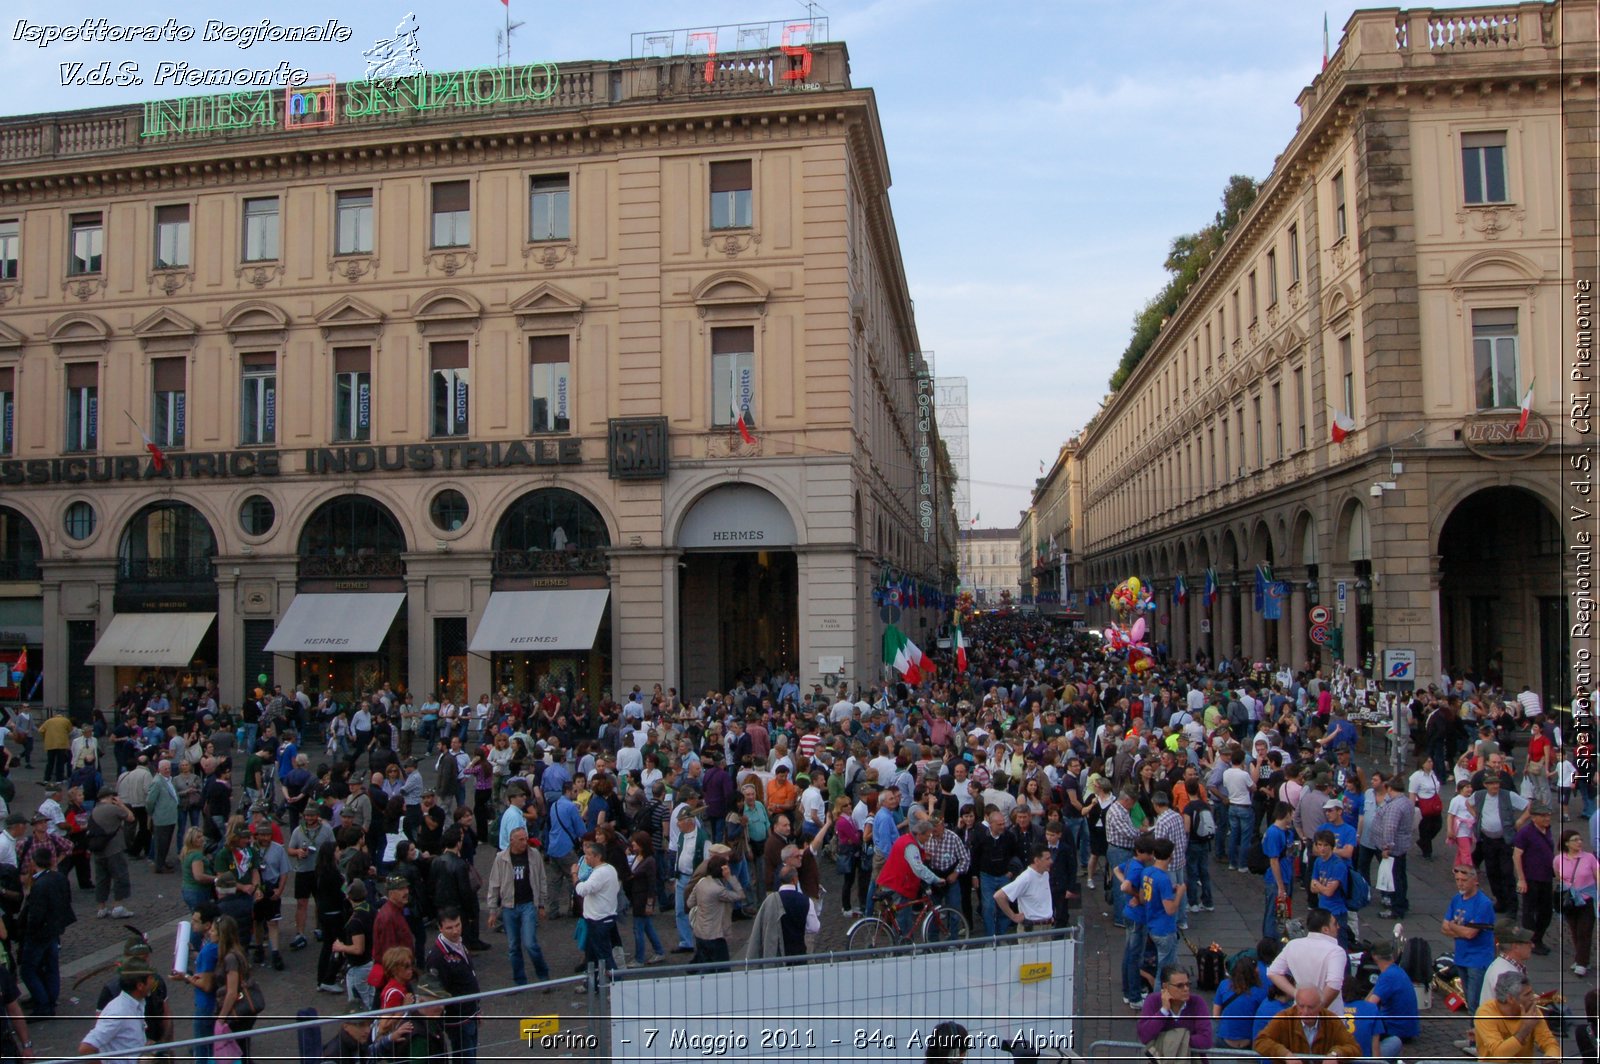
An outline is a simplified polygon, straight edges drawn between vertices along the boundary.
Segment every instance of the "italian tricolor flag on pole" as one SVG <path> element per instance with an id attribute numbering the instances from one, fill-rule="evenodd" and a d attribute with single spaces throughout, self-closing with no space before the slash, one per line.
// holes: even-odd
<path id="1" fill-rule="evenodd" d="M 894 623 L 886 627 L 883 639 L 883 658 L 908 684 L 917 685 L 923 681 L 924 673 L 931 675 L 935 669 L 932 661 Z"/>
<path id="2" fill-rule="evenodd" d="M 955 653 L 955 667 L 958 672 L 963 673 L 967 672 L 968 662 L 963 632 L 959 622 L 954 630 L 953 648 Z"/>

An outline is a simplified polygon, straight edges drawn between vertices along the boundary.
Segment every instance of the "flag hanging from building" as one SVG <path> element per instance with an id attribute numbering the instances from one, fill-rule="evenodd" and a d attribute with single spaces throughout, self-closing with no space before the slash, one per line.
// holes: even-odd
<path id="1" fill-rule="evenodd" d="M 1274 581 L 1267 583 L 1263 614 L 1264 619 L 1270 621 L 1281 620 L 1283 612 L 1283 603 L 1291 593 L 1290 584 L 1286 581 Z"/>
<path id="2" fill-rule="evenodd" d="M 163 472 L 166 467 L 166 457 L 162 450 L 144 430 L 126 409 L 125 414 L 141 436 L 145 448 L 150 454 L 153 468 L 157 472 Z"/>
<path id="3" fill-rule="evenodd" d="M 1329 45 L 1330 41 L 1329 36 L 1329 26 L 1327 13 L 1325 11 L 1324 16 L 1324 48 L 1322 62 L 1322 69 L 1325 71 L 1328 65 L 1330 56 Z"/>
<path id="4" fill-rule="evenodd" d="M 1521 437 L 1525 432 L 1531 415 L 1535 381 L 1531 381 L 1521 400 L 1520 407 L 1520 417 L 1514 435 Z"/>
<path id="5" fill-rule="evenodd" d="M 26 673 L 28 666 L 28 658 L 26 646 L 24 647 L 12 666 L 12 671 L 19 674 Z"/>
<path id="6" fill-rule="evenodd" d="M 1187 604 L 1187 588 L 1183 577 L 1180 573 L 1175 579 L 1174 586 L 1174 595 L 1176 600 L 1180 606 Z"/>
<path id="7" fill-rule="evenodd" d="M 1333 443 L 1342 443 L 1350 433 L 1354 431 L 1356 427 L 1353 417 L 1347 412 L 1340 411 L 1335 413 L 1331 426 L 1331 437 Z"/>
<path id="8" fill-rule="evenodd" d="M 1204 603 L 1208 608 L 1214 605 L 1218 597 L 1218 586 L 1214 567 L 1208 567 L 1205 571 L 1205 578 L 1203 594 Z"/>
<path id="9" fill-rule="evenodd" d="M 1254 581 L 1254 607 L 1256 611 L 1265 614 L 1267 609 L 1268 588 L 1272 581 L 1271 568 L 1264 563 L 1259 563 L 1255 566 Z"/>

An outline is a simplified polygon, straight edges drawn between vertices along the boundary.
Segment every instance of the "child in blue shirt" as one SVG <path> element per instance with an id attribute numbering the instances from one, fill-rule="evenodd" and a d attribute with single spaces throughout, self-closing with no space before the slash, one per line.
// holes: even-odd
<path id="1" fill-rule="evenodd" d="M 1354 941 L 1349 928 L 1348 917 L 1349 910 L 1347 897 L 1350 869 L 1349 863 L 1334 853 L 1336 838 L 1330 830 L 1318 830 L 1313 839 L 1315 858 L 1312 865 L 1310 889 L 1317 896 L 1318 906 L 1333 915 L 1338 923 L 1340 940 L 1347 950 L 1353 947 Z"/>
<path id="2" fill-rule="evenodd" d="M 1421 1032 L 1416 991 L 1408 975 L 1394 960 L 1395 949 L 1392 943 L 1381 940 L 1374 943 L 1369 952 L 1380 971 L 1371 992 L 1365 1000 L 1376 1007 L 1382 1020 L 1382 1040 L 1380 1057 L 1393 1058 L 1401 1054 L 1403 1041 L 1415 1038 Z"/>
<path id="3" fill-rule="evenodd" d="M 1274 808 L 1273 823 L 1266 829 L 1261 846 L 1262 852 L 1268 860 L 1268 868 L 1265 874 L 1265 903 L 1262 927 L 1262 937 L 1280 938 L 1282 930 L 1278 916 L 1279 899 L 1289 900 L 1294 886 L 1291 826 L 1295 810 L 1287 802 L 1279 801 Z"/>
<path id="4" fill-rule="evenodd" d="M 1243 956 L 1236 961 L 1230 978 L 1224 980 L 1217 990 L 1214 1000 L 1213 1015 L 1216 1020 L 1215 1037 L 1223 1044 L 1234 1049 L 1250 1049 L 1253 1043 L 1253 1025 L 1257 1012 L 1268 996 L 1269 985 L 1261 982 L 1255 957 Z"/>
<path id="5" fill-rule="evenodd" d="M 1147 931 L 1157 951 L 1156 969 L 1158 973 L 1177 961 L 1178 947 L 1177 911 L 1185 888 L 1182 884 L 1175 886 L 1167 870 L 1175 848 L 1171 839 L 1157 838 L 1153 844 L 1153 865 L 1145 869 L 1141 884 L 1141 899 Z"/>
<path id="6" fill-rule="evenodd" d="M 1119 911 L 1125 921 L 1125 940 L 1122 964 L 1122 991 L 1125 1002 L 1132 1010 L 1142 1009 L 1144 994 L 1143 982 L 1140 973 L 1148 932 L 1145 924 L 1146 914 L 1142 903 L 1143 877 L 1146 870 L 1154 862 L 1154 835 L 1144 831 L 1136 840 L 1134 856 L 1111 871 L 1120 886 L 1118 901 Z"/>

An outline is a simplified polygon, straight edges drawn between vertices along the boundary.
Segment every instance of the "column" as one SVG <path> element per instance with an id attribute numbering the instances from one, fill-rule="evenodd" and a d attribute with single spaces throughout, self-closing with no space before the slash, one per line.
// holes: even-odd
<path id="1" fill-rule="evenodd" d="M 677 680 L 678 612 L 677 551 L 631 549 L 613 551 L 610 556 L 613 692 L 626 692 L 636 683 L 647 689 L 669 675 Z M 666 657 L 669 644 L 673 649 L 673 659 Z M 662 683 L 681 688 L 680 683 Z"/>
<path id="2" fill-rule="evenodd" d="M 48 576 L 41 581 L 42 594 L 43 624 L 42 641 L 46 664 L 42 694 L 45 706 L 62 707 L 67 705 L 68 683 L 66 663 L 68 655 L 67 622 L 62 609 L 61 582 Z M 38 752 L 42 758 L 42 744 L 39 744 Z M 34 723 L 42 723 L 42 718 Z"/>
<path id="3" fill-rule="evenodd" d="M 1231 581 L 1221 590 L 1213 617 L 1214 657 L 1218 659 L 1226 657 L 1231 658 L 1238 641 L 1238 634 L 1235 630 L 1236 609 L 1239 593 L 1237 584 Z"/>
<path id="4" fill-rule="evenodd" d="M 474 575 L 469 582 L 468 646 L 470 647 L 493 589 L 492 562 L 478 575 Z M 467 663 L 468 698 L 475 704 L 477 695 L 487 692 L 492 696 L 497 694 L 491 653 L 472 653 L 469 648 Z"/>
<path id="5" fill-rule="evenodd" d="M 1307 596 L 1303 582 L 1295 581 L 1292 585 L 1288 608 L 1289 612 L 1288 620 L 1289 636 L 1286 653 L 1291 668 L 1296 670 L 1305 664 L 1310 655 L 1308 632 L 1308 611 Z"/>
<path id="6" fill-rule="evenodd" d="M 797 549 L 798 609 L 797 669 L 805 685 L 821 681 L 820 659 L 825 656 L 844 658 L 841 679 L 856 683 L 874 683 L 877 677 L 874 658 L 859 659 L 855 627 L 860 611 L 857 579 L 858 560 L 854 549 Z M 931 648 L 922 644 L 923 629 L 937 622 L 937 612 L 926 607 L 903 612 L 901 628 L 928 652 Z"/>
<path id="7" fill-rule="evenodd" d="M 1417 682 L 1420 687 L 1426 682 L 1437 682 L 1444 672 L 1446 667 L 1443 648 L 1442 631 L 1442 598 L 1441 593 L 1442 557 L 1435 555 L 1430 558 L 1429 592 L 1432 662 L 1424 681 L 1423 666 L 1419 661 Z"/>
<path id="8" fill-rule="evenodd" d="M 1277 658 L 1279 664 L 1289 663 L 1292 669 L 1295 661 L 1292 642 L 1293 636 L 1292 624 L 1293 620 L 1292 598 L 1280 602 L 1281 612 L 1277 623 Z"/>
<path id="9" fill-rule="evenodd" d="M 1179 603 L 1174 593 L 1172 597 L 1171 629 L 1172 633 L 1170 644 L 1171 657 L 1175 661 L 1182 661 L 1192 659 L 1190 648 L 1188 614 L 1190 603 Z M 1189 596 L 1191 604 L 1194 597 L 1192 591 Z"/>
<path id="10" fill-rule="evenodd" d="M 216 579 L 218 606 L 215 624 L 217 632 L 217 682 L 221 701 L 237 705 L 243 700 L 240 685 L 242 666 L 242 627 L 238 620 L 237 597 L 238 567 L 218 563 Z M 285 692 L 292 692 L 293 688 L 285 684 Z"/>
<path id="11" fill-rule="evenodd" d="M 1252 584 L 1252 591 L 1250 599 L 1246 606 L 1246 615 L 1245 624 L 1246 630 L 1245 657 L 1250 662 L 1263 660 L 1265 648 L 1265 627 L 1266 623 L 1263 611 L 1256 609 Z"/>
<path id="12" fill-rule="evenodd" d="M 412 575 L 420 567 L 413 563 L 408 566 L 408 574 L 405 579 L 406 599 L 403 607 L 407 616 L 407 675 L 405 679 L 408 689 L 414 693 L 419 703 L 427 692 L 435 689 L 437 674 L 433 660 L 434 644 L 427 604 L 427 579 L 425 575 Z"/>
<path id="13" fill-rule="evenodd" d="M 1347 593 L 1345 613 L 1335 615 L 1343 629 L 1344 646 L 1343 663 L 1352 668 L 1360 668 L 1366 648 L 1362 644 L 1359 615 L 1359 593 L 1356 587 L 1356 579 L 1353 573 L 1347 580 Z M 1338 605 L 1336 600 L 1333 606 L 1337 612 Z"/>

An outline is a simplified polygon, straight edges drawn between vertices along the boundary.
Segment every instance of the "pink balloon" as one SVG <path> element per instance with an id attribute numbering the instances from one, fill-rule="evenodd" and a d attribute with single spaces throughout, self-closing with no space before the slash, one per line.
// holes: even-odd
<path id="1" fill-rule="evenodd" d="M 1142 641 L 1146 628 L 1146 623 L 1145 618 L 1141 616 L 1136 620 L 1132 626 L 1130 635 L 1132 643 L 1138 643 Z"/>

